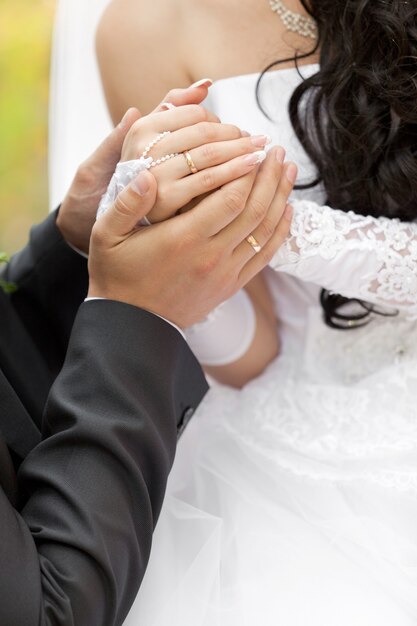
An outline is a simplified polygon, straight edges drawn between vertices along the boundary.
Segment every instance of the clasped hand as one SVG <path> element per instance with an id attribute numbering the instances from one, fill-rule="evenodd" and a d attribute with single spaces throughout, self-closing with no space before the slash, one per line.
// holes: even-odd
<path id="1" fill-rule="evenodd" d="M 115 146 L 123 147 L 122 159 L 138 158 L 158 134 L 170 131 L 158 144 L 151 157 L 189 150 L 199 172 L 191 175 L 186 159 L 181 154 L 143 173 L 119 195 L 114 205 L 94 226 L 91 237 L 89 266 L 90 280 L 89 295 L 122 301 L 154 312 L 185 328 L 202 319 L 210 311 L 241 288 L 264 268 L 288 235 L 291 216 L 287 203 L 296 175 L 296 166 L 284 163 L 284 150 L 273 147 L 261 167 L 250 157 L 261 148 L 234 126 L 219 124 L 217 118 L 191 102 L 204 100 L 208 89 L 200 87 L 193 90 L 175 91 L 164 99 L 182 107 L 175 110 L 161 110 L 160 106 L 154 113 L 140 120 L 138 113 L 128 111 L 126 123 L 132 128 L 126 133 L 126 126 L 118 127 L 112 135 L 84 166 L 84 188 L 76 178 L 60 212 L 58 225 L 73 245 L 82 240 L 86 241 L 94 219 L 91 206 L 96 208 L 117 162 Z M 87 182 L 101 161 L 105 165 L 89 193 Z M 158 223 L 150 227 L 136 229 L 137 222 L 146 215 Z M 78 213 L 82 221 L 82 236 L 73 234 L 76 230 L 72 217 Z M 250 235 L 254 236 L 263 249 L 257 254 L 246 240 Z M 190 211 L 175 215 L 191 202 L 196 204 Z"/>
<path id="2" fill-rule="evenodd" d="M 122 161 L 130 161 L 146 155 L 152 158 L 155 167 L 150 168 L 158 183 L 156 203 L 147 218 L 152 222 L 161 221 L 173 216 L 177 211 L 191 208 L 193 200 L 216 189 L 252 171 L 261 161 L 265 154 L 261 152 L 269 141 L 267 136 L 252 137 L 235 126 L 220 123 L 217 117 L 200 106 L 194 105 L 185 105 L 172 110 L 153 113 L 137 121 L 127 135 L 122 152 Z M 186 154 L 198 172 L 192 174 L 192 169 L 187 161 Z"/>

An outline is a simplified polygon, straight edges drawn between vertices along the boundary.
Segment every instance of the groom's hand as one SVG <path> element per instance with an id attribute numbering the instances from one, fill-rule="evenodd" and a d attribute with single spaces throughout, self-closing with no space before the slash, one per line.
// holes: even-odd
<path id="1" fill-rule="evenodd" d="M 135 225 L 152 209 L 156 196 L 156 181 L 150 172 L 144 172 L 120 194 L 114 206 L 98 220 L 93 229 L 90 250 L 89 267 L 90 279 L 89 296 L 106 298 L 131 304 L 160 315 L 183 328 L 190 326 L 202 319 L 219 304 L 235 293 L 265 267 L 288 234 L 291 216 L 287 203 L 296 175 L 295 164 L 282 164 L 282 149 L 272 149 L 260 169 L 226 185 L 200 202 L 195 208 L 170 220 L 139 229 Z M 247 240 L 252 233 L 262 248 L 258 254 Z"/>
<path id="2" fill-rule="evenodd" d="M 57 226 L 67 242 L 84 252 L 88 252 L 91 231 L 95 222 L 98 205 L 102 196 L 105 192 L 118 162 L 119 162 L 124 141 L 133 124 L 139 120 L 141 115 L 137 109 L 131 108 L 127 112 L 121 122 L 110 134 L 98 148 L 79 168 L 58 213 Z M 176 89 L 169 92 L 162 102 L 173 104 L 177 106 L 201 103 L 207 95 L 207 91 L 211 82 L 204 82 L 186 89 Z M 155 112 L 167 109 L 161 104 L 156 108 Z"/>
<path id="3" fill-rule="evenodd" d="M 110 134 L 90 157 L 80 165 L 69 190 L 60 208 L 57 218 L 57 226 L 65 240 L 70 244 L 83 251 L 88 252 L 91 233 L 96 217 L 98 205 L 102 196 L 105 192 L 119 160 L 123 144 L 127 134 L 131 127 L 141 116 L 137 109 L 130 108 L 120 123 Z"/>

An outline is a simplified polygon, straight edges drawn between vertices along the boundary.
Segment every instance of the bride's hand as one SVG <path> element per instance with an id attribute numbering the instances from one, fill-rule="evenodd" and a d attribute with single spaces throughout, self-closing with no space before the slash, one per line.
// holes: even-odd
<path id="1" fill-rule="evenodd" d="M 259 153 L 270 140 L 267 136 L 251 137 L 233 125 L 221 124 L 216 116 L 197 105 L 187 105 L 170 110 L 156 112 L 137 121 L 127 135 L 122 152 L 122 161 L 130 161 L 144 156 L 151 157 L 156 164 L 151 170 L 158 183 L 158 193 L 155 207 L 148 217 L 153 222 L 165 220 L 188 205 L 194 199 L 208 193 L 253 170 L 261 161 L 264 155 Z M 197 172 L 192 174 L 192 164 L 194 164 Z M 187 157 L 187 152 L 191 161 Z"/>
<path id="2" fill-rule="evenodd" d="M 68 243 L 84 252 L 88 252 L 91 231 L 96 219 L 97 208 L 101 198 L 105 192 L 116 167 L 121 157 L 122 147 L 127 134 L 134 122 L 140 118 L 140 113 L 136 108 L 132 108 L 127 111 L 121 123 L 115 127 L 111 133 L 90 157 L 79 167 L 69 190 L 61 206 L 56 223 L 64 238 Z M 211 81 L 203 80 L 186 89 L 173 89 L 165 97 L 163 102 L 156 108 L 155 112 L 164 110 L 164 103 L 170 103 L 176 106 L 183 106 L 189 104 L 198 104 L 206 98 Z"/>

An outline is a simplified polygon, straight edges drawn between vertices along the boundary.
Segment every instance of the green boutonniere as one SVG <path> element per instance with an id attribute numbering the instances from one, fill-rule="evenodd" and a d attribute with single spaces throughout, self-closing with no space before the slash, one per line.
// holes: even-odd
<path id="1" fill-rule="evenodd" d="M 8 282 L 2 279 L 0 279 L 0 289 L 2 289 L 6 294 L 10 294 L 15 292 L 16 290 L 17 292 L 17 287 L 18 286 L 13 283 Z M 9 259 L 8 255 L 2 252 L 0 252 L 0 264 L 8 263 Z"/>

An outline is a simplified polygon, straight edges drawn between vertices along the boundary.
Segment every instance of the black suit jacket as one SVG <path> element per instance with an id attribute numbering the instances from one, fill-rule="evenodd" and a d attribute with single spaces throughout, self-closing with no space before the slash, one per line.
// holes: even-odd
<path id="1" fill-rule="evenodd" d="M 135 307 L 111 301 L 82 302 L 87 288 L 87 263 L 63 242 L 52 215 L 41 225 L 33 229 L 29 245 L 10 262 L 4 277 L 19 286 L 12 298 L 0 293 L 0 626 L 111 626 L 122 623 L 135 597 L 149 558 L 152 533 L 162 504 L 167 478 L 173 461 L 177 436 L 208 389 L 202 371 L 178 331 L 160 319 Z"/>

